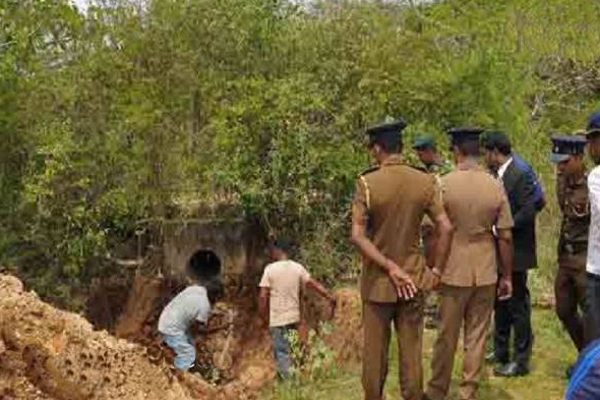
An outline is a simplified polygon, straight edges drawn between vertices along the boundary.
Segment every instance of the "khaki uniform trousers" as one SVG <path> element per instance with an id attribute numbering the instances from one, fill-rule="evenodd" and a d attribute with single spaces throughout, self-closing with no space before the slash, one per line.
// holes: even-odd
<path id="1" fill-rule="evenodd" d="M 380 303 L 363 300 L 363 329 L 364 337 L 363 360 L 362 382 L 366 400 L 382 400 L 384 386 L 388 370 L 388 351 L 391 333 L 391 326 L 393 322 L 398 342 L 399 356 L 399 378 L 402 397 L 406 400 L 421 400 L 423 395 L 422 346 L 424 300 L 422 296 L 418 296 L 409 301 L 401 300 L 395 303 Z"/>
<path id="2" fill-rule="evenodd" d="M 483 370 L 487 338 L 496 294 L 496 285 L 490 285 L 474 287 L 463 287 L 443 285 L 441 290 L 440 301 L 441 322 L 438 336 L 434 346 L 432 362 L 432 376 L 427 389 L 427 396 L 433 400 L 442 400 L 447 396 L 451 381 L 455 354 L 461 328 L 464 323 L 464 345 L 463 380 L 460 386 L 460 398 L 464 400 L 475 400 L 480 377 Z"/>

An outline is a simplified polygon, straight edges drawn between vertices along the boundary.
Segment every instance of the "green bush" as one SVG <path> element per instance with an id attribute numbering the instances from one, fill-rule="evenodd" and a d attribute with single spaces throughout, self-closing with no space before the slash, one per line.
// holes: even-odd
<path id="1" fill-rule="evenodd" d="M 510 0 L 502 3 L 471 0 L 452 0 L 408 6 L 404 2 L 316 1 L 304 6 L 283 0 L 152 0 L 142 8 L 127 0 L 103 0 L 83 14 L 76 12 L 67 0 L 39 2 L 6 1 L 0 4 L 0 258 L 45 287 L 80 287 L 103 271 L 107 254 L 134 229 L 137 219 L 190 216 L 226 203 L 240 214 L 259 218 L 271 233 L 293 235 L 301 245 L 301 258 L 317 276 L 333 281 L 355 264 L 355 253 L 348 244 L 349 207 L 356 175 L 370 164 L 364 145 L 363 128 L 388 116 L 404 116 L 411 124 L 406 137 L 426 131 L 444 140 L 443 129 L 458 124 L 475 124 L 508 131 L 518 151 L 539 170 L 551 202 L 540 218 L 540 270 L 535 279 L 540 290 L 548 290 L 554 267 L 558 209 L 553 199 L 554 175 L 546 154 L 552 132 L 567 133 L 584 126 L 586 115 L 600 105 L 598 28 L 600 5 L 594 2 Z"/>

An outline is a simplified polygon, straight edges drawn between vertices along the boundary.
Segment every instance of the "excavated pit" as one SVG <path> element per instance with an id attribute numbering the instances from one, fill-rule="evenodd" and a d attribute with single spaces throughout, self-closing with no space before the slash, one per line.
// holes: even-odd
<path id="1" fill-rule="evenodd" d="M 275 373 L 269 332 L 258 317 L 256 277 L 241 283 L 235 280 L 228 281 L 227 289 L 228 297 L 217 305 L 224 315 L 210 320 L 208 332 L 197 335 L 198 362 L 203 375 L 177 373 L 172 366 L 173 353 L 162 342 L 156 328 L 159 315 L 163 308 L 187 283 L 180 278 L 139 271 L 128 276 L 114 276 L 98 284 L 97 292 L 88 303 L 104 310 L 104 327 L 94 326 L 80 316 L 58 310 L 39 300 L 34 293 L 26 293 L 19 279 L 0 274 L 0 342 L 0 399 L 63 400 L 91 399 L 96 400 L 120 399 L 201 400 L 242 400 L 259 399 L 260 390 L 273 380 Z M 362 340 L 359 297 L 355 289 L 341 289 L 336 292 L 339 302 L 338 311 L 332 323 L 335 331 L 324 339 L 337 355 L 338 362 L 359 361 Z M 312 295 L 305 295 L 303 315 L 308 324 L 302 326 L 301 333 L 329 318 L 326 303 Z M 232 329 L 228 331 L 226 317 L 229 311 L 235 312 Z M 232 335 L 230 345 L 226 345 L 228 333 Z M 91 315 L 102 315 L 92 308 Z"/>
<path id="2" fill-rule="evenodd" d="M 216 308 L 222 314 L 211 318 L 205 332 L 197 334 L 196 345 L 198 355 L 196 362 L 204 379 L 212 383 L 223 385 L 240 379 L 253 388 L 259 388 L 274 376 L 274 372 L 268 335 L 257 316 L 256 303 L 252 295 L 234 298 L 227 298 L 217 304 Z M 120 337 L 144 346 L 153 359 L 171 363 L 173 356 L 171 350 L 162 343 L 161 337 L 156 328 L 161 311 L 171 299 L 186 286 L 174 279 L 149 278 L 140 275 L 135 278 L 130 299 L 116 325 L 115 334 Z M 227 315 L 232 311 L 236 315 L 230 330 Z M 226 347 L 227 335 L 231 335 L 230 344 Z M 218 359 L 221 365 L 216 366 Z"/>
<path id="3" fill-rule="evenodd" d="M 232 385 L 255 391 L 273 378 L 274 370 L 268 338 L 268 331 L 262 327 L 257 312 L 257 292 L 256 283 L 251 279 L 241 282 L 234 279 L 223 279 L 220 259 L 212 250 L 200 249 L 193 253 L 185 270 L 191 280 L 179 275 L 171 275 L 165 276 L 158 274 L 138 272 L 131 279 L 111 280 L 107 281 L 107 287 L 100 286 L 96 292 L 113 293 L 119 290 L 123 291 L 123 282 L 128 282 L 130 287 L 124 291 L 130 294 L 124 302 L 122 297 L 104 298 L 98 303 L 104 308 L 114 310 L 119 309 L 119 305 L 113 305 L 110 301 L 117 301 L 123 304 L 118 315 L 112 314 L 113 321 L 104 321 L 114 335 L 145 347 L 151 360 L 171 364 L 174 356 L 171 350 L 162 343 L 162 339 L 157 330 L 158 320 L 161 312 L 170 300 L 187 286 L 192 280 L 202 282 L 215 278 L 222 278 L 226 283 L 226 298 L 219 302 L 215 308 L 221 312 L 211 318 L 205 330 L 196 335 L 197 358 L 196 363 L 204 380 L 221 387 Z M 230 314 L 235 315 L 231 325 L 227 319 Z M 98 314 L 91 303 L 92 309 L 88 313 L 94 315 Z M 111 283 L 116 284 L 116 288 L 110 288 Z"/>

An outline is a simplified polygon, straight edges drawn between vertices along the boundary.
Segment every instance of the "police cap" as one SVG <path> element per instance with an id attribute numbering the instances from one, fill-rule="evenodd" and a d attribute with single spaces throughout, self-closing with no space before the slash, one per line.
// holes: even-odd
<path id="1" fill-rule="evenodd" d="M 600 135 L 600 111 L 596 111 L 589 116 L 586 135 L 588 140 Z"/>
<path id="2" fill-rule="evenodd" d="M 435 139 L 431 136 L 427 135 L 421 135 L 417 137 L 416 137 L 413 143 L 413 149 L 418 150 L 425 150 L 429 149 L 434 150 L 436 149 L 436 143 Z"/>
<path id="3" fill-rule="evenodd" d="M 367 128 L 366 133 L 370 136 L 379 136 L 379 135 L 392 133 L 393 134 L 399 134 L 407 125 L 405 121 L 401 118 L 393 120 L 394 119 L 387 118 L 384 122 Z"/>
<path id="4" fill-rule="evenodd" d="M 573 155 L 583 154 L 587 142 L 585 137 L 581 135 L 556 135 L 552 137 L 552 151 L 550 157 L 550 161 L 553 163 L 559 163 L 568 160 Z"/>
<path id="5" fill-rule="evenodd" d="M 477 127 L 458 127 L 456 128 L 452 128 L 447 131 L 447 133 L 450 137 L 452 145 L 458 145 L 463 143 L 472 141 L 479 142 L 480 135 L 484 132 L 484 129 Z"/>

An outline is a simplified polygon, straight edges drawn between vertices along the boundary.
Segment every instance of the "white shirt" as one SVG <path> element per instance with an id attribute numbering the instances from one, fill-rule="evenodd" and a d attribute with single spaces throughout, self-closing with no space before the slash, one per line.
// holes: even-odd
<path id="1" fill-rule="evenodd" d="M 589 197 L 591 213 L 591 217 L 588 241 L 587 262 L 586 269 L 588 273 L 600 276 L 600 166 L 596 166 L 588 176 L 588 181 Z"/>
<path id="2" fill-rule="evenodd" d="M 310 275 L 304 267 L 300 264 L 290 260 L 285 260 L 266 265 L 259 287 L 270 288 L 270 327 L 277 327 L 284 326 L 300 322 L 300 292 L 301 284 L 304 284 L 310 280 Z"/>
<path id="3" fill-rule="evenodd" d="M 204 323 L 208 320 L 210 312 L 210 305 L 206 289 L 201 286 L 194 285 L 187 288 L 181 292 L 169 302 L 160 315 L 158 326 L 158 330 L 164 334 L 177 336 L 185 334 L 187 330 L 194 320 Z"/>
<path id="4" fill-rule="evenodd" d="M 500 166 L 497 172 L 498 176 L 498 179 L 502 181 L 504 175 L 508 167 L 511 163 L 514 160 L 512 159 L 514 158 L 510 157 L 509 158 L 504 164 Z"/>

